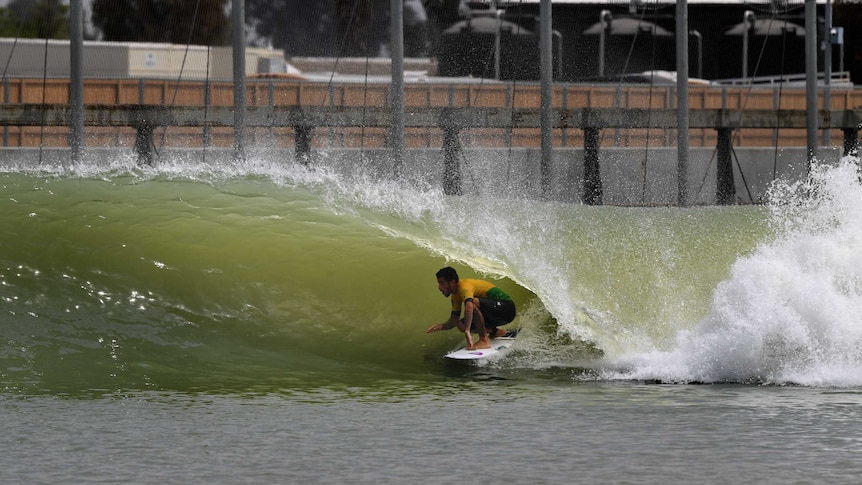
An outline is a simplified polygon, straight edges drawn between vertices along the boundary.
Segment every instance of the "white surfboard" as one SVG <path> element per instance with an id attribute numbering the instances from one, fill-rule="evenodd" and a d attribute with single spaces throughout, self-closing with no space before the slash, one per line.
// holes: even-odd
<path id="1" fill-rule="evenodd" d="M 465 345 L 457 350 L 450 352 L 445 355 L 446 358 L 458 360 L 478 360 L 501 357 L 510 350 L 510 348 L 514 342 L 515 337 L 500 337 L 491 340 L 491 348 L 485 349 L 467 350 Z"/>

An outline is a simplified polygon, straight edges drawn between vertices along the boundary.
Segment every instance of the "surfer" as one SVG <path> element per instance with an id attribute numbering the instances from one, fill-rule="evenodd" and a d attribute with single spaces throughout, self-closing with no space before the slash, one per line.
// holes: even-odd
<path id="1" fill-rule="evenodd" d="M 513 321 L 516 314 L 515 304 L 507 294 L 490 282 L 479 279 L 469 279 L 459 280 L 456 270 L 450 267 L 444 267 L 436 273 L 439 291 L 446 297 L 450 297 L 452 304 L 451 316 L 446 322 L 434 325 L 427 329 L 426 334 L 456 327 L 465 333 L 468 350 L 491 348 L 490 338 L 502 337 L 508 332 L 504 329 L 497 328 Z M 471 333 L 474 328 L 479 335 L 479 341 L 474 344 Z M 464 317 L 460 318 L 462 304 L 464 308 Z"/>

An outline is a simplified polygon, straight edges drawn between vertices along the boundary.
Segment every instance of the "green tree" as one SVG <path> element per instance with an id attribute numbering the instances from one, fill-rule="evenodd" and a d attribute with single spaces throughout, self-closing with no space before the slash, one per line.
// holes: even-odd
<path id="1" fill-rule="evenodd" d="M 64 6 L 59 0 L 13 0 L 6 9 L 0 9 L 0 35 L 7 37 L 63 39 L 68 39 L 68 7 Z"/>
<path id="2" fill-rule="evenodd" d="M 102 32 L 104 41 L 114 41 L 161 42 L 183 44 L 188 43 L 200 45 L 226 45 L 229 39 L 230 25 L 225 6 L 227 0 L 95 0 L 93 4 L 92 19 L 95 26 Z"/>

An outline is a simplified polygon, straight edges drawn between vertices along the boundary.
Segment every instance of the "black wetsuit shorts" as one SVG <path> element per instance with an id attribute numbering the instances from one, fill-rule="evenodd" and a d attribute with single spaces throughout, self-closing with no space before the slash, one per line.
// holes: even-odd
<path id="1" fill-rule="evenodd" d="M 483 298 L 478 298 L 479 302 L 479 307 L 484 317 L 486 329 L 490 335 L 497 327 L 508 324 L 513 321 L 516 315 L 516 307 L 514 301 L 501 301 Z"/>

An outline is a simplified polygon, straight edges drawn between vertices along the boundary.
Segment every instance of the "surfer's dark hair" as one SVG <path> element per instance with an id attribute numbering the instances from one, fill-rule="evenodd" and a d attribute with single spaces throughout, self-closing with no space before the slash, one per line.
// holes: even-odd
<path id="1" fill-rule="evenodd" d="M 458 281 L 459 279 L 458 275 L 455 269 L 451 267 L 444 267 L 435 274 L 438 279 L 443 279 L 446 281 Z"/>

